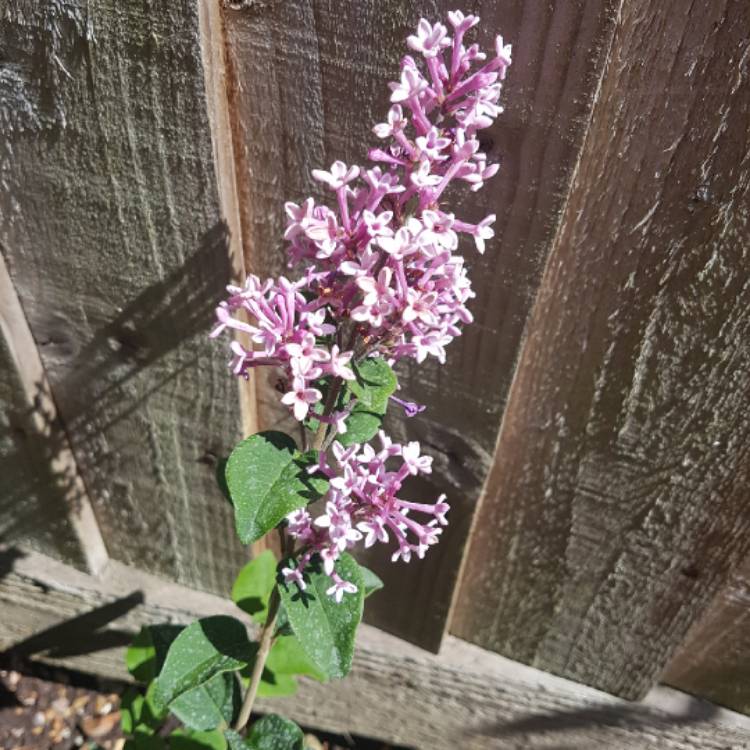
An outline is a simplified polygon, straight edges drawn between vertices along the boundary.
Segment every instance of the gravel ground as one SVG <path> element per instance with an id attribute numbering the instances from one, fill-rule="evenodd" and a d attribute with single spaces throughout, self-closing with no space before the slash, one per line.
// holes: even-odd
<path id="1" fill-rule="evenodd" d="M 122 750 L 124 743 L 120 729 L 119 694 L 124 686 L 118 683 L 107 684 L 92 677 L 47 668 L 35 663 L 16 669 L 0 669 L 0 749 L 8 750 Z M 308 745 L 316 750 L 406 750 L 371 740 L 360 738 L 329 737 L 319 735 L 307 738 Z"/>
<path id="2" fill-rule="evenodd" d="M 14 670 L 0 670 L 0 746 L 5 750 L 68 750 L 72 748 L 118 750 L 124 744 L 119 731 L 119 695 L 115 693 L 98 692 L 62 682 L 24 675 Z"/>

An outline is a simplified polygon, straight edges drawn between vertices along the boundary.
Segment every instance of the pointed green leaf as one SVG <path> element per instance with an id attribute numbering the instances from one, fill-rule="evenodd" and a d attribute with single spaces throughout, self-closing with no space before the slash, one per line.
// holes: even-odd
<path id="1" fill-rule="evenodd" d="M 304 469 L 305 459 L 296 449 L 294 439 L 283 433 L 270 431 L 256 434 L 243 441 L 234 450 L 227 461 L 226 478 L 235 511 L 236 528 L 241 541 L 246 544 L 254 542 L 276 526 L 291 512 L 302 507 L 319 496 L 316 484 L 320 487 L 320 480 L 312 481 Z"/>
<path id="2" fill-rule="evenodd" d="M 213 616 L 194 622 L 182 631 L 170 646 L 165 662 L 155 682 L 154 701 L 158 709 L 167 706 L 184 693 L 206 683 L 216 675 L 224 672 L 238 670 L 246 666 L 253 654 L 253 647 L 249 641 L 245 627 L 240 621 L 228 616 Z"/>
<path id="3" fill-rule="evenodd" d="M 241 705 L 241 692 L 236 675 L 231 672 L 225 672 L 217 675 L 207 682 L 182 694 L 169 705 L 169 710 L 189 728 L 195 730 L 204 730 L 223 729 L 231 725 Z"/>
<path id="4" fill-rule="evenodd" d="M 272 550 L 265 550 L 242 568 L 235 581 L 232 590 L 232 600 L 244 611 L 260 624 L 264 623 L 267 615 L 269 598 L 276 581 L 277 562 Z"/>
<path id="5" fill-rule="evenodd" d="M 331 585 L 331 579 L 323 573 L 322 566 L 308 566 L 304 575 L 308 587 L 302 592 L 295 584 L 280 584 L 279 591 L 294 633 L 307 656 L 326 678 L 343 677 L 350 671 L 353 656 L 355 632 L 362 615 L 365 585 L 360 568 L 351 556 L 344 553 L 336 564 L 336 571 L 345 580 L 357 585 L 357 593 L 345 594 L 341 602 L 337 602 L 325 592 Z"/>
<path id="6" fill-rule="evenodd" d="M 125 659 L 127 668 L 136 680 L 143 683 L 150 683 L 160 671 L 170 645 L 184 628 L 182 625 L 166 624 L 143 626 L 127 650 Z"/>
<path id="7" fill-rule="evenodd" d="M 397 386 L 397 379 L 394 372 L 385 360 L 379 357 L 365 359 L 354 366 L 356 380 L 347 383 L 349 389 L 357 398 L 362 408 L 377 414 L 385 414 L 390 396 L 395 390 Z"/>
<path id="8" fill-rule="evenodd" d="M 296 679 L 292 675 L 286 674 L 278 674 L 267 668 L 264 668 L 258 688 L 258 696 L 262 698 L 283 697 L 294 695 L 298 687 Z"/>
<path id="9" fill-rule="evenodd" d="M 218 730 L 210 731 L 198 731 L 186 729 L 178 729 L 173 731 L 169 738 L 169 744 L 170 750 L 227 750 L 227 740 L 223 732 Z"/>
<path id="10" fill-rule="evenodd" d="M 357 404 L 347 419 L 345 420 L 347 431 L 337 435 L 336 440 L 345 447 L 347 447 L 355 443 L 362 444 L 368 442 L 376 435 L 382 424 L 382 416 L 364 409 Z"/>
<path id="11" fill-rule="evenodd" d="M 267 658 L 266 667 L 277 675 L 306 675 L 323 682 L 327 677 L 309 658 L 296 637 L 292 635 L 279 637 L 274 644 Z"/>
<path id="12" fill-rule="evenodd" d="M 365 597 L 369 597 L 371 594 L 376 592 L 384 587 L 383 581 L 372 571 L 364 566 L 360 565 L 360 570 L 361 570 L 364 582 Z"/>
<path id="13" fill-rule="evenodd" d="M 245 741 L 246 747 L 250 750 L 302 750 L 304 739 L 302 731 L 294 722 L 274 714 L 270 714 L 263 717 L 252 725 Z"/>

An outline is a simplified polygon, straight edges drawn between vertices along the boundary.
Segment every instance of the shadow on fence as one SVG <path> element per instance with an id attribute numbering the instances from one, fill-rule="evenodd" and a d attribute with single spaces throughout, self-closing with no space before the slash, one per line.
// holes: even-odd
<path id="1" fill-rule="evenodd" d="M 98 431 L 106 430 L 135 411 L 143 401 L 186 368 L 196 366 L 187 353 L 183 361 L 133 390 L 125 389 L 126 384 L 138 374 L 197 334 L 208 334 L 212 321 L 212 314 L 231 276 L 229 253 L 229 232 L 225 222 L 219 221 L 204 233 L 195 252 L 164 278 L 156 281 L 141 291 L 112 319 L 96 329 L 93 336 L 80 351 L 69 352 L 64 376 L 53 384 L 57 399 L 65 405 L 63 417 L 76 438 L 84 425 L 94 425 Z M 50 331 L 51 336 L 67 337 L 69 347 L 74 345 L 67 331 Z"/>
<path id="2" fill-rule="evenodd" d="M 144 402 L 187 369 L 196 368 L 189 348 L 157 369 L 154 364 L 193 336 L 209 332 L 213 310 L 231 274 L 226 223 L 217 221 L 200 239 L 198 247 L 179 268 L 142 290 L 112 318 L 98 326 L 92 320 L 93 335 L 79 350 L 70 321 L 53 317 L 38 324 L 34 334 L 45 362 L 62 363 L 48 370 L 55 401 L 43 383 L 37 383 L 32 405 L 20 398 L 8 405 L 4 419 L 0 419 L 0 542 L 34 541 L 39 547 L 56 551 L 65 560 L 79 562 L 80 551 L 68 522 L 69 514 L 77 512 L 77 500 L 83 491 L 75 460 L 59 461 L 70 444 L 78 460 L 85 463 L 88 490 L 94 500 L 109 483 L 113 456 L 106 434 L 117 423 L 133 414 Z M 136 387 L 128 384 L 140 375 Z"/>

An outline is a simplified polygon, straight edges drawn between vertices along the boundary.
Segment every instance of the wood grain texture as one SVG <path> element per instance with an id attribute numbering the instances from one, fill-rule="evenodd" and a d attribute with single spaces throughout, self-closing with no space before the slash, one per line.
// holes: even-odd
<path id="1" fill-rule="evenodd" d="M 93 514 L 91 503 L 57 411 L 40 357 L 3 259 L 0 254 L 0 402 L 2 409 L 0 416 L 0 543 L 24 543 L 95 573 L 107 562 L 107 552 Z"/>
<path id="2" fill-rule="evenodd" d="M 582 750 L 738 750 L 750 747 L 750 720 L 667 689 L 654 690 L 644 705 L 634 705 L 510 661 L 451 637 L 438 657 L 365 625 L 359 633 L 353 671 L 347 678 L 323 685 L 304 679 L 296 697 L 260 702 L 260 710 L 281 712 L 308 726 L 345 733 L 350 732 L 425 750 L 503 750 L 535 748 Z M 111 561 L 100 578 L 92 578 L 31 552 L 0 583 L 0 598 L 4 626 L 0 635 L 0 649 L 15 644 L 18 653 L 114 678 L 127 678 L 123 661 L 123 642 L 144 623 L 192 621 L 195 617 L 218 613 L 239 614 L 228 601 L 189 590 Z"/>
<path id="3" fill-rule="evenodd" d="M 487 47 L 500 30 L 514 45 L 514 63 L 507 82 L 506 113 L 483 136 L 483 149 L 505 165 L 488 189 L 461 199 L 457 212 L 472 221 L 496 212 L 498 239 L 483 259 L 466 247 L 478 298 L 472 306 L 477 322 L 449 349 L 449 364 L 442 368 L 429 364 L 404 368 L 400 375 L 406 396 L 427 404 L 429 409 L 416 420 L 390 419 L 389 430 L 399 439 L 420 439 L 436 461 L 433 476 L 413 488 L 415 495 L 430 499 L 447 490 L 453 508 L 444 541 L 423 562 L 412 562 L 408 568 L 390 565 L 386 554 L 368 561 L 386 581 L 388 596 L 373 604 L 370 619 L 377 625 L 434 649 L 439 645 L 444 629 L 464 539 L 490 458 L 521 335 L 573 171 L 613 23 L 615 2 L 531 3 L 511 0 L 502 3 L 477 1 L 472 8 L 484 19 L 479 40 Z M 443 19 L 454 3 L 438 2 L 288 0 L 284 2 L 224 3 L 230 66 L 234 77 L 229 100 L 234 115 L 246 266 L 260 275 L 283 271 L 283 202 L 313 195 L 322 200 L 330 199 L 310 177 L 310 169 L 329 165 L 336 159 L 360 163 L 375 140 L 370 127 L 383 119 L 389 105 L 387 83 L 396 77 L 406 38 L 421 16 Z M 261 373 L 258 391 L 262 425 L 293 427 L 281 418 L 271 376 Z"/>
<path id="4" fill-rule="evenodd" d="M 653 683 L 728 574 L 749 551 L 750 519 L 747 509 L 750 474 L 750 276 L 750 127 L 748 73 L 750 8 L 743 2 L 696 3 L 635 1 L 624 3 L 611 54 L 559 235 L 544 276 L 509 399 L 494 464 L 474 529 L 453 624 L 455 634 L 530 664 L 632 698 L 643 694 Z"/>
<path id="5" fill-rule="evenodd" d="M 213 481 L 216 457 L 226 453 L 239 434 L 236 384 L 226 373 L 224 351 L 206 341 L 214 306 L 230 276 L 226 226 L 221 219 L 202 69 L 197 4 L 191 1 L 123 3 L 112 0 L 4 0 L 0 8 L 0 179 L 0 236 L 2 251 L 31 328 L 107 544 L 113 557 L 202 588 L 225 591 L 244 555 L 234 537 L 232 515 Z"/>
<path id="6" fill-rule="evenodd" d="M 746 558 L 743 564 L 731 573 L 726 583 L 712 602 L 705 615 L 689 632 L 687 637 L 674 654 L 663 675 L 665 682 L 695 695 L 704 697 L 716 703 L 750 715 L 750 558 Z"/>

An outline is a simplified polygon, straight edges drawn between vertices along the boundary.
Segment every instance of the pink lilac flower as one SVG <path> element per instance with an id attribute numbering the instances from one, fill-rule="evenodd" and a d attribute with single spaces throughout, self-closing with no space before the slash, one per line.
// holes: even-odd
<path id="1" fill-rule="evenodd" d="M 313 404 L 321 400 L 322 394 L 318 389 L 305 387 L 305 380 L 301 377 L 295 377 L 293 381 L 293 389 L 281 398 L 282 403 L 286 404 L 292 407 L 295 418 L 300 421 L 303 421 L 307 415 L 311 404 Z"/>

